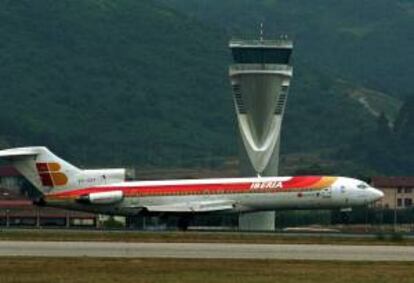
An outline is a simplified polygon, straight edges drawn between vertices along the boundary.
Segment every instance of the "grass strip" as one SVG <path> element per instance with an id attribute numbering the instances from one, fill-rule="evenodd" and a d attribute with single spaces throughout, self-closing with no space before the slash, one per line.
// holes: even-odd
<path id="1" fill-rule="evenodd" d="M 27 282 L 33 283 L 42 282 L 106 283 L 113 282 L 131 282 L 138 283 L 167 282 L 171 283 L 180 282 L 233 282 L 237 283 L 270 282 L 279 282 L 290 283 L 297 282 L 322 283 L 327 282 L 344 283 L 397 282 L 402 283 L 414 282 L 414 263 L 408 262 L 342 262 L 320 261 L 291 261 L 269 260 L 221 260 L 151 259 L 107 259 L 85 258 L 18 258 L 9 257 L 0 259 L 0 282 L 4 283 Z"/>

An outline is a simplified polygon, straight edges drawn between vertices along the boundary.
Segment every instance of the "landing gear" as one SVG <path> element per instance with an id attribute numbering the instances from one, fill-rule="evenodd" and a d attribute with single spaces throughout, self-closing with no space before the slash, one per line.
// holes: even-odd
<path id="1" fill-rule="evenodd" d="M 177 226 L 180 231 L 187 231 L 188 229 L 188 227 L 191 223 L 193 219 L 193 216 L 182 216 L 178 218 Z"/>
<path id="2" fill-rule="evenodd" d="M 341 214 L 341 219 L 342 223 L 347 224 L 349 224 L 350 218 L 349 213 L 343 212 Z"/>

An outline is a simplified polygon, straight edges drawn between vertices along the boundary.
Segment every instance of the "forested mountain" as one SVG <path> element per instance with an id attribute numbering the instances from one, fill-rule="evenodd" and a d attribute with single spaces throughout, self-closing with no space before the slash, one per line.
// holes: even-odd
<path id="1" fill-rule="evenodd" d="M 225 64 L 229 58 L 226 49 L 226 36 L 174 11 L 147 0 L 86 1 L 80 0 L 18 0 L 0 2 L 0 14 L 0 134 L 2 146 L 31 145 L 46 145 L 66 157 L 78 162 L 105 165 L 170 164 L 188 157 L 189 161 L 206 156 L 227 156 L 234 154 L 232 129 L 231 98 L 227 93 L 227 82 Z"/>
<path id="2" fill-rule="evenodd" d="M 252 36 L 258 37 L 259 22 L 264 22 L 265 34 L 270 37 L 287 34 L 295 40 L 295 59 L 307 62 L 322 72 L 371 88 L 380 90 L 388 94 L 402 96 L 412 94 L 412 75 L 414 71 L 414 53 L 411 48 L 414 41 L 414 2 L 410 0 L 357 0 L 339 1 L 315 0 L 311 1 L 301 0 L 219 0 L 157 0 L 182 11 L 213 26 L 219 26 L 235 37 Z"/>
<path id="3" fill-rule="evenodd" d="M 408 117 L 414 111 L 413 96 L 414 53 L 411 48 L 414 41 L 414 2 L 407 0 L 367 0 L 335 1 L 317 0 L 313 1 L 295 0 L 190 0 L 186 1 L 174 0 L 158 0 L 212 26 L 218 26 L 225 30 L 231 37 L 259 37 L 259 23 L 264 23 L 265 36 L 274 37 L 286 34 L 295 40 L 294 65 L 296 70 L 284 130 L 283 153 L 300 151 L 298 143 L 303 142 L 303 152 L 314 152 L 329 147 L 329 143 L 334 149 L 329 156 L 340 166 L 344 165 L 343 161 L 350 161 L 357 170 L 374 173 L 371 170 L 386 174 L 414 174 L 414 158 L 413 139 L 409 137 L 414 133 L 414 121 Z M 358 99 L 365 109 L 359 108 L 346 99 L 343 95 Z M 305 130 L 310 128 L 315 131 L 304 136 L 295 129 Z M 368 118 L 354 110 L 370 112 L 374 117 Z M 406 101 L 400 112 L 399 100 Z M 378 91 L 384 94 L 371 96 Z M 315 106 L 315 98 L 318 102 Z"/>
<path id="4" fill-rule="evenodd" d="M 257 21 L 264 20 L 267 34 L 286 32 L 295 38 L 295 72 L 283 132 L 282 152 L 284 156 L 299 153 L 319 158 L 334 160 L 333 171 L 342 174 L 359 171 L 392 174 L 409 174 L 413 163 L 409 157 L 410 140 L 412 133 L 412 101 L 407 101 L 398 115 L 398 102 L 388 107 L 388 102 L 408 98 L 412 87 L 409 76 L 413 69 L 413 55 L 409 47 L 414 9 L 409 1 L 368 1 L 315 1 L 270 1 L 134 0 L 13 0 L 0 2 L 0 146 L 45 145 L 64 157 L 87 166 L 184 166 L 216 164 L 237 154 L 232 100 L 227 75 L 227 68 L 230 61 L 227 43 L 231 36 L 256 36 Z M 382 103 L 373 103 L 374 114 L 361 105 L 360 95 Z M 387 158 L 399 159 L 403 154 L 405 165 L 390 166 Z M 389 141 L 396 150 L 384 155 L 381 149 L 388 148 Z M 376 159 L 370 152 L 375 149 L 380 156 Z M 304 166 L 310 162 L 305 158 L 299 166 Z M 370 146 L 373 140 L 378 142 L 378 147 Z M 386 113 L 376 116 L 376 110 Z M 390 141 L 385 140 L 383 129 Z M 360 15 L 355 15 L 352 5 Z"/>

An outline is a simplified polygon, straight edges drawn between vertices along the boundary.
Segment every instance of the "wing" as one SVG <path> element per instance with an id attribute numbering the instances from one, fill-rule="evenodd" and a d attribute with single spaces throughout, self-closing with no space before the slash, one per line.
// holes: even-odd
<path id="1" fill-rule="evenodd" d="M 145 206 L 146 209 L 150 212 L 169 212 L 175 213 L 198 212 L 215 212 L 228 210 L 232 210 L 235 206 L 235 202 L 227 200 L 219 200 L 217 201 L 198 201 L 178 203 L 167 204 L 163 205 Z"/>

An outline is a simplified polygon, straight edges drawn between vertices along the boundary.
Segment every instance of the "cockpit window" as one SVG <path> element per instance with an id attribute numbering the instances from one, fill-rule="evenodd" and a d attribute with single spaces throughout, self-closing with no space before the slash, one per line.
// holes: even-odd
<path id="1" fill-rule="evenodd" d="M 366 183 L 361 183 L 357 185 L 357 188 L 361 189 L 365 189 L 369 188 L 369 185 Z"/>

